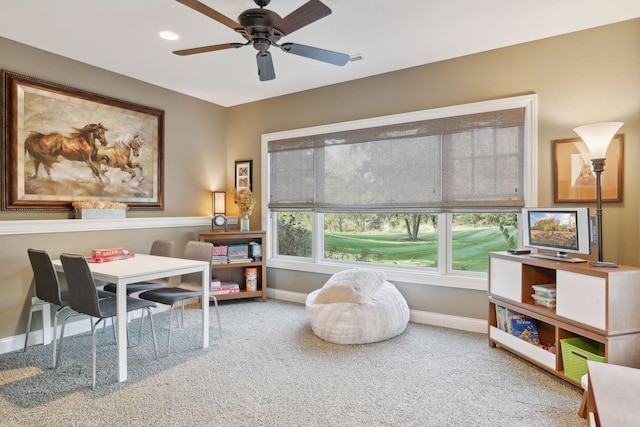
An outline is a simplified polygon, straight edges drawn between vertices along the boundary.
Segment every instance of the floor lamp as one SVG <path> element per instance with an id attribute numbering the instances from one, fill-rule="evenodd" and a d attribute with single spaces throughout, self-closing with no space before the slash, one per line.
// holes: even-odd
<path id="1" fill-rule="evenodd" d="M 574 130 L 586 144 L 591 156 L 591 160 L 596 178 L 596 206 L 597 230 L 598 262 L 593 262 L 589 264 L 595 267 L 617 267 L 617 263 L 605 262 L 603 260 L 602 225 L 602 214 L 601 179 L 601 175 L 604 170 L 607 149 L 609 144 L 618 130 L 624 124 L 621 122 L 604 122 L 576 127 Z"/>

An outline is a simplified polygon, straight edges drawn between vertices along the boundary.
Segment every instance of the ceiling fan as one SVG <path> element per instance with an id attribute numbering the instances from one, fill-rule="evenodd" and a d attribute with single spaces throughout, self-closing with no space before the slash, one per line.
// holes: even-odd
<path id="1" fill-rule="evenodd" d="M 178 55 L 189 55 L 240 47 L 251 45 L 257 50 L 257 62 L 259 78 L 263 81 L 275 79 L 275 72 L 269 48 L 273 46 L 280 48 L 284 52 L 336 65 L 343 66 L 350 60 L 350 55 L 295 43 L 278 43 L 280 39 L 318 20 L 331 14 L 331 9 L 318 0 L 311 0 L 283 18 L 276 13 L 264 8 L 272 0 L 253 0 L 260 7 L 246 10 L 239 15 L 237 22 L 223 15 L 197 0 L 176 0 L 179 2 L 229 27 L 244 37 L 247 43 L 229 43 L 179 50 L 172 52 Z"/>

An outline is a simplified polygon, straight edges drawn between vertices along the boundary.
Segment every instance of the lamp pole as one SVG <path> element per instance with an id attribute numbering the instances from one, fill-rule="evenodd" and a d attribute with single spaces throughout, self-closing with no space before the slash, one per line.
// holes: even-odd
<path id="1" fill-rule="evenodd" d="M 617 263 L 608 263 L 603 261 L 603 252 L 602 231 L 603 227 L 602 220 L 602 212 L 601 179 L 601 175 L 604 170 L 607 149 L 609 144 L 619 128 L 624 124 L 621 122 L 603 122 L 574 128 L 574 131 L 579 135 L 586 145 L 591 155 L 593 168 L 596 178 L 596 202 L 597 232 L 598 262 L 589 264 L 595 267 L 617 267 Z"/>
<path id="2" fill-rule="evenodd" d="M 603 253 L 602 230 L 602 222 L 601 189 L 601 175 L 604 170 L 605 161 L 604 157 L 600 159 L 591 159 L 591 160 L 596 178 L 596 206 L 597 228 L 597 237 L 598 257 L 598 261 L 601 262 L 603 261 Z"/>

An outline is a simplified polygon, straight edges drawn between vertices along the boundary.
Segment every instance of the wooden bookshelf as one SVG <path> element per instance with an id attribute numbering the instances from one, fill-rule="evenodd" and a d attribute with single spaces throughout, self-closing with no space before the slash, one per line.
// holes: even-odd
<path id="1" fill-rule="evenodd" d="M 220 281 L 235 282 L 240 285 L 240 293 L 216 295 L 218 301 L 226 300 L 252 298 L 262 298 L 262 302 L 267 300 L 267 287 L 266 264 L 263 257 L 261 260 L 255 260 L 251 262 L 234 263 L 216 264 L 212 264 L 212 278 L 217 277 Z M 199 240 L 212 243 L 216 246 L 221 245 L 229 245 L 244 244 L 249 245 L 250 242 L 261 244 L 263 252 L 266 244 L 266 231 L 251 231 L 247 232 L 233 231 L 204 231 L 199 233 Z M 257 269 L 257 291 L 246 291 L 245 271 L 248 267 Z"/>

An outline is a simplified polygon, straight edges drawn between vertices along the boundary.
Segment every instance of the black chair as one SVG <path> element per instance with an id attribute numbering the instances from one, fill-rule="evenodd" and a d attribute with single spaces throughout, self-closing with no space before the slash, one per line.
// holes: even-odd
<path id="1" fill-rule="evenodd" d="M 62 290 L 54 267 L 50 256 L 47 251 L 38 249 L 28 248 L 28 254 L 34 275 L 34 279 L 37 298 L 41 301 L 36 301 L 31 305 L 29 313 L 24 347 L 23 351 L 27 351 L 28 339 L 31 327 L 32 315 L 35 308 L 45 304 L 53 304 L 60 307 L 56 311 L 54 318 L 52 348 L 52 366 L 54 369 L 57 365 L 57 326 L 59 314 L 64 310 L 69 308 L 68 291 Z M 112 294 L 102 291 L 98 291 L 99 298 L 112 297 Z M 63 318 L 63 326 L 65 320 L 70 316 Z"/>
<path id="2" fill-rule="evenodd" d="M 128 296 L 134 293 L 165 287 L 169 284 L 169 278 L 161 278 L 144 282 L 128 284 L 126 287 L 126 292 Z M 155 240 L 152 244 L 149 254 L 160 256 L 173 257 L 175 245 L 175 242 L 171 240 Z M 112 293 L 116 293 L 116 284 L 110 283 L 104 286 L 104 290 Z"/>
<path id="3" fill-rule="evenodd" d="M 176 287 L 166 287 L 159 289 L 142 292 L 138 298 L 171 306 L 170 312 L 167 356 L 170 352 L 172 323 L 174 311 L 178 303 L 182 302 L 182 318 L 181 327 L 184 327 L 184 304 L 186 299 L 198 298 L 202 297 L 202 273 L 189 273 L 181 276 L 181 283 Z M 186 244 L 184 258 L 187 259 L 205 261 L 211 264 L 213 252 L 213 244 L 208 242 L 190 241 Z M 211 295 L 214 301 L 220 334 L 222 337 L 222 332 L 217 299 L 215 296 Z"/>
<path id="4" fill-rule="evenodd" d="M 86 259 L 82 255 L 61 254 L 60 258 L 62 263 L 64 272 L 67 279 L 69 290 L 69 306 L 77 312 L 91 316 L 98 319 L 92 326 L 93 383 L 91 387 L 95 389 L 96 379 L 96 327 L 102 320 L 116 316 L 117 312 L 117 303 L 115 297 L 99 299 L 97 288 Z M 153 303 L 135 298 L 126 297 L 126 311 L 129 312 L 141 309 L 145 309 L 149 315 L 156 359 L 158 358 L 156 339 L 151 308 L 156 307 Z M 60 336 L 64 336 L 64 325 Z M 62 350 L 62 341 L 59 349 Z M 141 321 L 145 320 L 143 315 Z"/>

